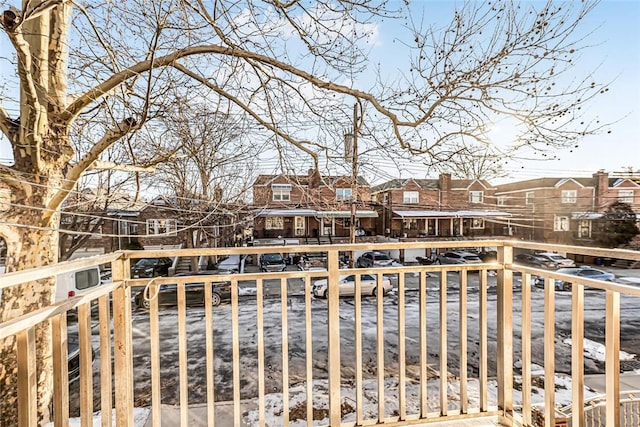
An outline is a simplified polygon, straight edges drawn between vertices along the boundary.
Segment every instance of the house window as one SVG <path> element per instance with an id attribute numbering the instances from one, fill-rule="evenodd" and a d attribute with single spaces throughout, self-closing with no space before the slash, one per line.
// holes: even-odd
<path id="1" fill-rule="evenodd" d="M 626 190 L 619 190 L 618 193 L 618 201 L 623 203 L 632 204 L 634 203 L 634 190 L 632 189 L 628 189 Z"/>
<path id="2" fill-rule="evenodd" d="M 497 199 L 497 204 L 498 206 L 502 206 L 506 205 L 507 197 L 505 196 L 498 196 Z"/>
<path id="3" fill-rule="evenodd" d="M 572 204 L 576 203 L 577 195 L 577 190 L 563 190 L 562 193 L 561 200 L 563 204 Z"/>
<path id="4" fill-rule="evenodd" d="M 528 205 L 533 205 L 534 203 L 534 192 L 526 192 L 525 195 L 525 204 Z"/>
<path id="5" fill-rule="evenodd" d="M 416 191 L 405 191 L 403 194 L 403 203 L 408 204 L 418 204 L 419 202 L 419 193 Z"/>
<path id="6" fill-rule="evenodd" d="M 403 228 L 407 230 L 417 230 L 418 228 L 417 223 L 417 219 L 413 218 L 408 218 L 410 219 L 404 219 L 403 222 Z"/>
<path id="7" fill-rule="evenodd" d="M 296 216 L 294 219 L 295 229 L 295 235 L 298 236 L 304 236 L 305 232 L 305 218 L 300 216 Z"/>
<path id="8" fill-rule="evenodd" d="M 284 228 L 283 225 L 283 217 L 274 216 L 270 216 L 265 218 L 265 229 L 270 230 L 281 230 Z"/>
<path id="9" fill-rule="evenodd" d="M 336 191 L 336 200 L 339 201 L 348 201 L 352 199 L 352 189 L 350 188 L 337 188 Z"/>
<path id="10" fill-rule="evenodd" d="M 591 221 L 589 220 L 580 220 L 579 222 L 579 226 L 578 230 L 580 239 L 581 238 L 590 238 L 591 236 Z"/>
<path id="11" fill-rule="evenodd" d="M 472 218 L 471 221 L 471 229 L 484 229 L 485 227 L 485 223 L 483 218 Z"/>
<path id="12" fill-rule="evenodd" d="M 568 231 L 569 229 L 569 217 L 565 216 L 556 216 L 554 219 L 554 231 Z"/>
<path id="13" fill-rule="evenodd" d="M 480 204 L 478 203 L 483 203 L 484 197 L 483 191 L 470 191 L 469 194 L 469 202 L 471 203 Z"/>
<path id="14" fill-rule="evenodd" d="M 175 236 L 177 232 L 177 220 L 173 219 L 147 219 L 146 223 L 146 227 L 147 235 L 156 235 Z"/>
<path id="15" fill-rule="evenodd" d="M 292 188 L 290 184 L 273 184 L 272 187 L 273 201 L 291 201 L 291 188 Z"/>

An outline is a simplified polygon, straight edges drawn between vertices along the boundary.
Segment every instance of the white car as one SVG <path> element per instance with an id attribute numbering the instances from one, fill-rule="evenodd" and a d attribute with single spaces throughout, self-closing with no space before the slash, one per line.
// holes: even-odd
<path id="1" fill-rule="evenodd" d="M 572 267 L 576 266 L 573 260 L 567 258 L 560 255 L 556 253 L 550 252 L 543 252 L 537 253 L 534 256 L 543 258 L 549 262 L 555 263 L 558 268 Z"/>
<path id="2" fill-rule="evenodd" d="M 383 297 L 387 293 L 392 290 L 392 285 L 389 279 L 384 276 L 379 284 L 376 276 L 368 274 L 360 274 L 361 292 L 362 295 L 377 295 L 379 286 L 381 284 Z M 355 275 L 343 275 L 339 276 L 339 296 L 353 296 L 355 293 Z M 326 298 L 328 294 L 327 279 L 321 279 L 313 283 L 313 295 L 316 297 Z"/>

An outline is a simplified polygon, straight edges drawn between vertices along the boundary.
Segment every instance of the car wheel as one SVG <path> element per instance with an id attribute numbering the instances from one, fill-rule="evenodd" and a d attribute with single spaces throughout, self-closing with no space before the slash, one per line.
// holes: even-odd
<path id="1" fill-rule="evenodd" d="M 378 288 L 377 286 L 373 289 L 372 294 L 373 296 L 377 296 L 378 292 Z M 384 297 L 385 295 L 385 291 L 383 287 L 382 292 L 382 296 Z"/>
<path id="2" fill-rule="evenodd" d="M 562 289 L 565 291 L 570 291 L 572 290 L 572 286 L 571 283 L 564 283 Z"/>
<path id="3" fill-rule="evenodd" d="M 324 291 L 323 294 L 323 298 L 326 299 L 328 298 L 328 289 Z"/>
<path id="4" fill-rule="evenodd" d="M 213 294 L 212 292 L 212 306 L 219 306 L 221 302 L 221 297 L 218 293 L 214 292 Z"/>
<path id="5" fill-rule="evenodd" d="M 436 265 L 441 265 L 441 261 L 438 259 L 436 259 L 435 262 Z"/>
<path id="6" fill-rule="evenodd" d="M 140 297 L 138 301 L 138 306 L 141 308 L 148 309 L 146 310 L 150 309 L 150 301 L 147 299 L 143 297 Z"/>

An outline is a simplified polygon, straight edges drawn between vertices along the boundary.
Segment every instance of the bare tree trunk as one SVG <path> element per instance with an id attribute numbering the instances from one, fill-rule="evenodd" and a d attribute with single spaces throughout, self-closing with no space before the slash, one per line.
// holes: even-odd
<path id="1" fill-rule="evenodd" d="M 8 242 L 7 266 L 29 267 L 55 263 L 57 256 L 57 232 L 51 229 L 18 228 L 18 239 Z M 55 295 L 55 277 L 4 289 L 2 295 L 2 305 L 0 305 L 0 323 L 52 303 Z M 0 342 L 0 385 L 0 427 L 17 425 L 18 408 L 17 399 L 17 375 L 16 340 L 14 335 Z M 51 331 L 49 321 L 36 327 L 36 338 L 37 382 L 38 412 L 39 426 L 50 420 L 49 405 L 52 395 L 52 376 Z M 34 216 L 32 222 L 37 223 L 39 218 Z M 21 217 L 21 222 L 26 219 Z"/>

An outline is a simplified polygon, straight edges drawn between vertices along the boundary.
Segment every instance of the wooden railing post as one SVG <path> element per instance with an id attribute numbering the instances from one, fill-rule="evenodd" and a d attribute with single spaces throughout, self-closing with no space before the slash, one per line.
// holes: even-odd
<path id="1" fill-rule="evenodd" d="M 328 365 L 330 426 L 339 426 L 341 423 L 341 402 L 340 389 L 341 385 L 340 380 L 341 375 L 340 362 L 341 364 L 340 349 L 339 284 L 339 266 L 338 251 L 331 249 L 328 253 L 328 336 L 329 341 L 328 346 Z"/>
<path id="2" fill-rule="evenodd" d="M 506 244 L 498 248 L 497 258 L 503 268 L 498 270 L 497 283 L 497 368 L 498 396 L 498 407 L 502 414 L 503 422 L 509 422 L 513 415 L 513 326 L 513 271 L 504 267 L 513 263 L 513 247 Z"/>
<path id="3" fill-rule="evenodd" d="M 131 291 L 129 287 L 123 285 L 114 290 L 113 295 L 114 364 L 116 425 L 120 427 L 133 427 L 133 364 L 131 322 Z M 112 263 L 112 278 L 114 282 L 126 280 L 130 278 L 130 261 L 126 259 L 118 259 Z"/>

